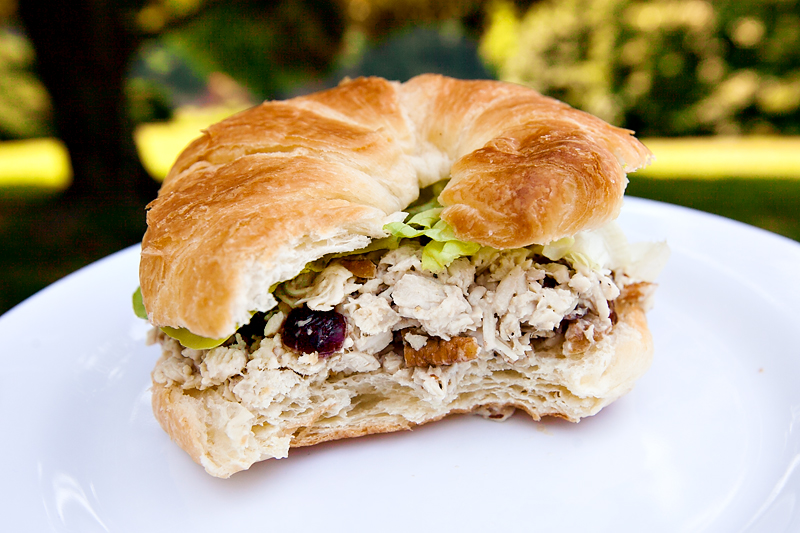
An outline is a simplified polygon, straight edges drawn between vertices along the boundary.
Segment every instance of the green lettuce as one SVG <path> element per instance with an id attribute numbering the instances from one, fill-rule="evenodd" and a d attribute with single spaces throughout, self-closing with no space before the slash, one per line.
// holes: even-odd
<path id="1" fill-rule="evenodd" d="M 209 349 L 219 346 L 226 341 L 229 337 L 218 339 L 207 338 L 195 334 L 184 328 L 160 327 L 161 331 L 180 342 L 184 347 L 198 350 Z M 147 321 L 148 316 L 142 300 L 141 288 L 138 286 L 132 297 L 132 303 L 134 312 L 136 316 Z"/>
<path id="2" fill-rule="evenodd" d="M 160 328 L 165 334 L 180 342 L 184 347 L 197 350 L 201 350 L 214 348 L 224 343 L 229 337 L 218 339 L 207 338 L 195 334 L 185 328 L 174 328 L 165 326 Z"/>
<path id="3" fill-rule="evenodd" d="M 482 246 L 478 243 L 462 241 L 457 239 L 451 226 L 439 217 L 443 209 L 435 200 L 422 204 L 425 208 L 414 213 L 404 222 L 395 222 L 385 225 L 383 229 L 398 239 L 410 239 L 422 237 L 426 237 L 431 240 L 423 247 L 422 260 L 422 268 L 437 273 L 442 271 L 458 258 L 472 255 L 478 252 Z"/>
<path id="4" fill-rule="evenodd" d="M 142 298 L 141 287 L 137 287 L 136 291 L 133 293 L 132 302 L 134 312 L 137 317 L 146 320 L 148 319 L 148 315 L 144 306 Z"/>

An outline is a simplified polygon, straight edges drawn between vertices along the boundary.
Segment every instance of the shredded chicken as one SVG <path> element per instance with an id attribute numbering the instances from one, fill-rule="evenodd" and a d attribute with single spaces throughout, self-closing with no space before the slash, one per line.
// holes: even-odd
<path id="1" fill-rule="evenodd" d="M 157 369 L 153 379 L 162 383 L 175 382 L 185 389 L 218 388 L 222 394 L 254 407 L 269 410 L 274 401 L 290 401 L 303 379 L 324 379 L 327 375 L 382 371 L 392 374 L 398 381 L 417 388 L 431 402 L 441 401 L 465 362 L 498 357 L 510 364 L 561 344 L 565 356 L 578 356 L 610 332 L 615 321 L 613 302 L 619 298 L 646 300 L 651 292 L 650 283 L 629 283 L 625 276 L 579 264 L 551 261 L 524 249 L 501 251 L 484 249 L 472 257 L 456 259 L 444 272 L 435 274 L 421 267 L 421 245 L 411 242 L 393 250 L 332 260 L 321 272 L 306 272 L 278 287 L 276 295 L 282 303 L 265 317 L 263 335 L 245 339 L 238 334 L 222 346 L 207 351 L 189 350 L 171 342 L 172 354 Z M 282 326 L 291 308 L 303 305 L 315 310 L 336 310 L 348 319 L 348 333 L 341 350 L 328 357 L 296 353 L 281 343 Z"/>

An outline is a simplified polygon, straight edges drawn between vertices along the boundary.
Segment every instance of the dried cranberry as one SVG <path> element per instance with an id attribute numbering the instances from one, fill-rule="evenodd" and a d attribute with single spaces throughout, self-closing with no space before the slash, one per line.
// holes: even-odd
<path id="1" fill-rule="evenodd" d="M 321 356 L 326 357 L 342 348 L 347 333 L 347 323 L 345 317 L 335 311 L 316 311 L 304 307 L 291 310 L 283 326 L 282 340 L 285 345 L 295 351 L 306 353 L 316 352 Z"/>

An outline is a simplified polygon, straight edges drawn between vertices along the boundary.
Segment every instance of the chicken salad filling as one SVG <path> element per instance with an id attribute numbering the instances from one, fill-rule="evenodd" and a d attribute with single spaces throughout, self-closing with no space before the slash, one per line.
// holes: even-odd
<path id="1" fill-rule="evenodd" d="M 577 357 L 610 333 L 616 321 L 614 303 L 627 288 L 634 287 L 645 299 L 651 285 L 645 275 L 652 265 L 638 265 L 628 256 L 627 266 L 612 270 L 599 264 L 597 249 L 614 249 L 607 243 L 591 252 L 596 258 L 587 259 L 588 248 L 558 244 L 563 250 L 538 246 L 511 250 L 480 249 L 474 254 L 457 258 L 436 273 L 423 266 L 425 243 L 413 238 L 403 240 L 397 248 L 331 259 L 324 267 L 309 269 L 274 289 L 280 305 L 266 313 L 256 313 L 250 323 L 217 348 L 197 350 L 172 342 L 172 355 L 157 368 L 154 378 L 161 383 L 175 382 L 185 389 L 214 387 L 228 380 L 241 381 L 251 361 L 268 354 L 275 369 L 289 369 L 299 375 L 409 370 L 452 366 L 473 360 L 498 358 L 508 365 L 531 356 L 559 353 L 561 357 Z M 608 241 L 619 232 L 618 228 L 603 228 L 591 239 Z M 162 341 L 170 341 L 159 331 Z"/>

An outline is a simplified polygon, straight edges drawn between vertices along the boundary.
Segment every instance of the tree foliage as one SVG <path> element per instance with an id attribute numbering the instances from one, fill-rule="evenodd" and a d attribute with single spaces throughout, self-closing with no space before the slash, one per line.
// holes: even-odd
<path id="1" fill-rule="evenodd" d="M 771 133 L 800 134 L 800 3 L 796 0 L 718 0 L 714 2 L 699 0 L 546 0 L 521 13 L 502 1 L 495 3 L 481 48 L 485 58 L 495 66 L 501 78 L 523 83 L 646 135 Z"/>
<path id="2" fill-rule="evenodd" d="M 34 52 L 29 42 L 20 31 L 12 26 L 0 27 L 0 140 L 43 136 L 52 134 L 50 101 L 46 89 L 34 72 Z"/>
<path id="3" fill-rule="evenodd" d="M 36 53 L 36 70 L 48 93 L 53 112 L 53 129 L 66 145 L 70 154 L 74 176 L 68 195 L 93 201 L 145 201 L 155 196 L 157 186 L 141 165 L 133 138 L 133 120 L 169 114 L 163 105 L 165 98 L 159 87 L 129 77 L 131 62 L 143 45 L 157 38 L 173 44 L 173 49 L 185 48 L 197 64 L 205 64 L 208 71 L 228 69 L 262 97 L 274 97 L 281 86 L 308 73 L 324 69 L 338 49 L 344 25 L 338 0 L 241 0 L 234 2 L 215 0 L 75 0 L 54 4 L 45 0 L 27 0 L 14 6 Z"/>

